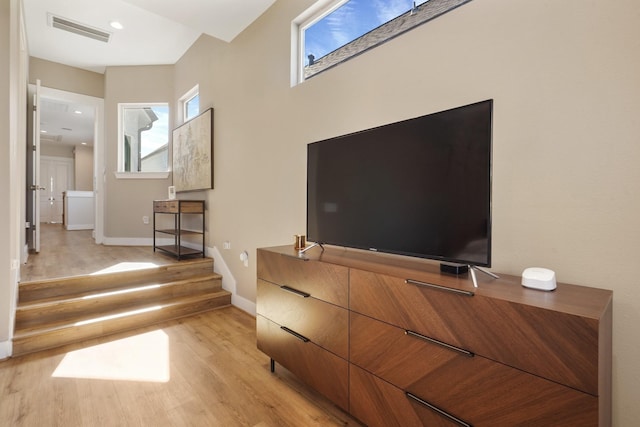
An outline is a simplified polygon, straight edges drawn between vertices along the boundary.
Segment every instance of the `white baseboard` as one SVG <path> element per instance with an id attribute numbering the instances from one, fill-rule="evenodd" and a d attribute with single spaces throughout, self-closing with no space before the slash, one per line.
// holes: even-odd
<path id="1" fill-rule="evenodd" d="M 92 224 L 76 224 L 72 225 L 66 225 L 65 228 L 67 230 L 92 230 L 94 229 L 94 225 Z"/>
<path id="2" fill-rule="evenodd" d="M 256 315 L 256 304 L 237 294 L 236 289 L 237 282 L 230 271 L 217 247 L 215 247 L 206 249 L 206 255 L 214 259 L 214 271 L 222 276 L 222 288 L 232 293 L 232 305 L 233 305 L 254 316 Z"/>
<path id="3" fill-rule="evenodd" d="M 12 355 L 12 341 L 10 340 L 8 341 L 4 341 L 0 342 L 0 361 L 7 359 Z"/>
<path id="4" fill-rule="evenodd" d="M 256 304 L 244 298 L 237 295 L 238 294 L 232 294 L 232 305 L 233 305 L 255 317 L 257 312 L 256 311 Z"/>

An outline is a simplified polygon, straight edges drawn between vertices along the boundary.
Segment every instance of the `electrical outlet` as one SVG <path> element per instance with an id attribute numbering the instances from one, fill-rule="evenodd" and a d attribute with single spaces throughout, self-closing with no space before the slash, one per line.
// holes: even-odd
<path id="1" fill-rule="evenodd" d="M 229 241 L 225 241 L 223 244 L 223 249 L 227 250 L 231 249 L 231 245 Z"/>
<path id="2" fill-rule="evenodd" d="M 149 217 L 147 216 L 143 216 L 142 219 L 143 223 L 145 224 L 149 224 Z"/>

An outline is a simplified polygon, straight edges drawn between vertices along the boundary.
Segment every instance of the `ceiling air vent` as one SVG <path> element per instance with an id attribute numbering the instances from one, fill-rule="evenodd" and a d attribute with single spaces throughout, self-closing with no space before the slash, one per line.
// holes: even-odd
<path id="1" fill-rule="evenodd" d="M 67 31 L 79 35 L 90 38 L 107 43 L 109 42 L 111 34 L 107 32 L 94 28 L 57 16 L 49 14 L 49 22 L 52 27 Z"/>

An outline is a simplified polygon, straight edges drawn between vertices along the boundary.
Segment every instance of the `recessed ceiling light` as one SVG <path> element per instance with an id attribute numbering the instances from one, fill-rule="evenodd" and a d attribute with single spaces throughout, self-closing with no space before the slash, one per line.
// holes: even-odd
<path id="1" fill-rule="evenodd" d="M 75 110 L 74 113 L 77 114 L 82 114 L 82 111 L 78 110 Z"/>
<path id="2" fill-rule="evenodd" d="M 40 133 L 47 133 L 47 131 L 45 130 L 40 130 Z"/>
<path id="3" fill-rule="evenodd" d="M 87 143 L 85 142 L 81 142 L 81 145 L 87 145 Z"/>
<path id="4" fill-rule="evenodd" d="M 112 21 L 111 20 L 110 25 L 112 28 L 120 30 L 123 29 L 123 25 L 120 22 L 116 21 Z"/>

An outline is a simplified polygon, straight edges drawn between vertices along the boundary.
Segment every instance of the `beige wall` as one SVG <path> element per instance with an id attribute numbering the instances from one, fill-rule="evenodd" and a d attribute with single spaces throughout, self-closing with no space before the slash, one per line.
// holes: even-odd
<path id="1" fill-rule="evenodd" d="M 176 65 L 176 97 L 199 82 L 203 106 L 215 106 L 215 189 L 206 193 L 209 209 L 209 245 L 221 248 L 224 241 L 231 241 L 231 251 L 220 250 L 238 283 L 237 292 L 248 300 L 255 301 L 255 248 L 263 246 L 292 243 L 292 236 L 305 230 L 305 191 L 306 143 L 490 98 L 494 98 L 493 181 L 493 271 L 519 275 L 525 267 L 542 266 L 555 270 L 560 281 L 614 290 L 614 417 L 617 426 L 633 425 L 640 416 L 640 408 L 635 402 L 640 389 L 640 365 L 636 354 L 640 341 L 635 325 L 640 324 L 640 277 L 636 271 L 640 237 L 640 144 L 636 141 L 640 132 L 640 55 L 639 2 L 627 0 L 615 4 L 596 1 L 475 1 L 290 89 L 290 23 L 311 1 L 281 0 L 228 46 L 203 35 Z M 243 267 L 237 254 L 244 249 L 250 252 L 250 268 Z"/>
<path id="2" fill-rule="evenodd" d="M 41 85 L 45 87 L 102 98 L 104 97 L 104 74 L 97 73 L 33 57 L 31 57 L 29 63 L 29 83 L 35 84 L 37 79 L 41 79 Z"/>
<path id="3" fill-rule="evenodd" d="M 26 143 L 26 92 L 28 67 L 26 49 L 22 29 L 21 3 L 17 0 L 0 1 L 0 78 L 0 118 L 0 200 L 4 201 L 0 210 L 0 259 L 4 261 L 0 262 L 0 361 L 11 354 L 11 339 L 13 332 L 13 323 L 17 297 L 17 289 L 22 248 L 24 243 L 25 194 L 26 180 L 24 167 L 26 153 L 23 148 Z"/>
<path id="4" fill-rule="evenodd" d="M 75 187 L 75 190 L 82 191 L 91 191 L 94 189 L 93 180 L 93 172 L 94 168 L 93 163 L 93 149 L 89 147 L 78 146 L 74 148 Z"/>
<path id="5" fill-rule="evenodd" d="M 143 224 L 142 216 L 152 217 L 153 199 L 167 199 L 167 189 L 171 184 L 171 175 L 166 179 L 117 179 L 113 173 L 117 171 L 118 139 L 118 103 L 159 102 L 171 102 L 174 94 L 173 85 L 173 66 L 142 66 L 108 67 L 105 74 L 105 158 L 106 168 L 105 229 L 104 233 L 107 242 L 117 242 L 113 239 L 152 239 L 152 224 Z"/>

